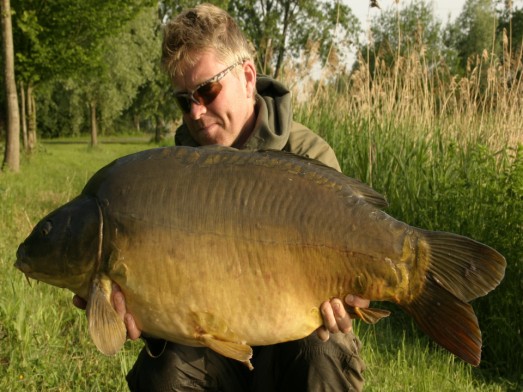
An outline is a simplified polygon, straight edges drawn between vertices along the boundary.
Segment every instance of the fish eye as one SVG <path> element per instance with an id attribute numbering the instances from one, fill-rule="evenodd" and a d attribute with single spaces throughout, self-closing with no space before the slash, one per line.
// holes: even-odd
<path id="1" fill-rule="evenodd" d="M 52 228 L 52 223 L 49 221 L 45 221 L 41 228 L 40 229 L 41 234 L 45 237 L 46 236 L 51 232 Z"/>

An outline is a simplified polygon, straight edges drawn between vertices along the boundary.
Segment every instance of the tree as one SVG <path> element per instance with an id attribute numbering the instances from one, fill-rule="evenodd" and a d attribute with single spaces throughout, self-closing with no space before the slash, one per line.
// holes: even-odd
<path id="1" fill-rule="evenodd" d="M 144 8 L 118 32 L 105 38 L 101 44 L 100 58 L 92 62 L 91 71 L 75 82 L 89 103 L 91 116 L 91 144 L 96 145 L 96 134 L 101 125 L 111 125 L 132 103 L 141 85 L 154 78 L 154 73 L 159 73 L 160 53 L 160 40 L 157 34 L 159 22 L 156 17 L 156 6 Z"/>
<path id="2" fill-rule="evenodd" d="M 132 104 L 126 110 L 123 118 L 128 120 L 128 122 L 133 124 L 135 130 L 140 131 L 142 127 L 148 130 L 154 130 L 154 142 L 160 142 L 169 123 L 181 121 L 181 116 L 173 100 L 171 86 L 167 76 L 164 72 L 156 72 L 151 79 L 140 85 Z"/>
<path id="3" fill-rule="evenodd" d="M 1 0 L 0 6 L 3 42 L 4 78 L 6 96 L 7 116 L 7 121 L 6 142 L 4 160 L 2 168 L 6 167 L 15 172 L 19 172 L 20 156 L 19 146 L 20 134 L 20 120 L 18 106 L 18 102 L 15 78 L 14 59 L 14 51 L 12 31 L 10 0 Z"/>
<path id="4" fill-rule="evenodd" d="M 373 73 L 376 60 L 378 58 L 391 68 L 399 58 L 413 52 L 423 54 L 424 59 L 430 64 L 437 64 L 442 57 L 446 57 L 446 49 L 443 43 L 441 23 L 436 16 L 432 4 L 422 0 L 410 2 L 400 10 L 398 6 L 385 9 L 372 22 L 370 33 L 371 41 L 363 45 L 359 49 Z M 358 62 L 354 66 L 359 67 Z"/>
<path id="5" fill-rule="evenodd" d="M 454 23 L 449 24 L 446 33 L 446 42 L 448 46 L 455 48 L 458 54 L 460 71 L 462 73 L 466 72 L 468 62 L 471 57 L 476 56 L 481 56 L 485 52 L 489 55 L 498 51 L 495 38 L 496 37 L 497 17 L 493 0 L 466 0 L 462 11 Z"/>
<path id="6" fill-rule="evenodd" d="M 40 130 L 43 135 L 50 137 L 61 135 L 75 135 L 90 129 L 94 139 L 100 133 L 108 132 L 128 131 L 133 128 L 140 129 L 141 124 L 150 129 L 154 129 L 156 124 L 160 124 L 168 122 L 178 114 L 171 98 L 167 96 L 171 86 L 160 68 L 160 58 L 161 30 L 156 7 L 145 7 L 134 19 L 130 21 L 118 32 L 106 38 L 101 45 L 100 58 L 92 72 L 84 73 L 64 79 L 57 78 L 39 89 L 39 118 Z M 93 125 L 97 132 L 92 133 Z"/>
<path id="7" fill-rule="evenodd" d="M 103 0 L 52 0 L 43 2 L 35 0 L 18 0 L 17 5 L 17 64 L 23 82 L 26 87 L 26 100 L 29 105 L 27 112 L 29 118 L 28 133 L 34 132 L 36 125 L 36 112 L 34 108 L 35 101 L 33 94 L 37 86 L 50 82 L 58 77 L 64 80 L 82 75 L 91 75 L 95 73 L 103 60 L 102 51 L 102 44 L 105 38 L 115 34 L 145 6 L 153 4 L 153 0 L 115 0 L 110 2 Z"/>
<path id="8" fill-rule="evenodd" d="M 523 41 L 523 8 L 512 8 L 512 2 L 509 2 L 506 7 L 502 10 L 497 28 L 497 38 L 503 40 L 503 35 L 505 35 L 507 39 L 506 46 L 509 53 L 509 57 L 521 58 L 522 54 L 521 53 Z"/>
<path id="9" fill-rule="evenodd" d="M 276 78 L 280 75 L 283 65 L 287 59 L 298 58 L 302 50 L 310 46 L 311 41 L 318 43 L 320 59 L 324 63 L 332 56 L 334 51 L 339 55 L 341 63 L 345 61 L 344 54 L 348 53 L 351 45 L 358 41 L 358 34 L 360 30 L 360 23 L 348 7 L 339 1 L 281 0 L 231 0 L 228 7 L 229 11 L 238 21 L 241 27 L 250 38 L 257 51 L 259 68 L 262 73 L 269 74 Z"/>

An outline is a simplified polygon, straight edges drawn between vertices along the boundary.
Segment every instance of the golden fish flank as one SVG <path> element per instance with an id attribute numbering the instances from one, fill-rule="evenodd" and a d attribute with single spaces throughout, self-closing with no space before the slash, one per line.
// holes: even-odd
<path id="1" fill-rule="evenodd" d="M 475 314 L 468 302 L 493 290 L 504 276 L 505 260 L 501 255 L 487 246 L 455 234 L 421 230 L 396 220 L 380 210 L 387 205 L 382 196 L 367 186 L 317 162 L 282 152 L 249 152 L 220 147 L 174 147 L 149 150 L 118 159 L 95 174 L 78 197 L 42 219 L 18 250 L 16 266 L 28 276 L 70 290 L 88 299 L 89 330 L 95 344 L 103 353 L 112 354 L 125 342 L 125 329 L 110 305 L 110 280 L 117 282 L 123 290 L 129 310 L 145 334 L 189 345 L 204 346 L 250 365 L 251 346 L 271 344 L 306 337 L 322 324 L 318 308 L 324 300 L 352 293 L 375 301 L 393 301 L 412 316 L 421 328 L 438 343 L 469 363 L 479 365 L 481 349 L 481 335 Z M 377 309 L 351 309 L 352 315 L 374 323 L 389 312 Z"/>

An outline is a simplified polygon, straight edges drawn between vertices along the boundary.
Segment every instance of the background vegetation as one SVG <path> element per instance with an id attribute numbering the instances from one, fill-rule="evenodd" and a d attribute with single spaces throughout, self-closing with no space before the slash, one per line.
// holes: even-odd
<path id="1" fill-rule="evenodd" d="M 413 225 L 434 230 L 446 230 L 470 236 L 499 250 L 507 259 L 507 275 L 498 289 L 473 303 L 483 332 L 484 345 L 482 366 L 475 370 L 433 344 L 396 308 L 392 317 L 372 327 L 360 324 L 356 328 L 365 345 L 367 390 L 383 391 L 502 391 L 523 389 L 523 339 L 520 331 L 523 309 L 523 152 L 521 144 L 523 11 L 515 5 L 483 0 L 467 0 L 462 13 L 453 23 L 444 24 L 436 19 L 430 6 L 419 0 L 405 8 L 383 9 L 362 41 L 352 41 L 360 50 L 355 63 L 347 65 L 339 53 L 348 39 L 335 41 L 332 34 L 303 36 L 296 34 L 293 46 L 287 46 L 285 39 L 268 42 L 267 32 L 285 26 L 281 19 L 259 21 L 260 31 L 248 30 L 254 42 L 264 49 L 265 57 L 259 55 L 260 69 L 277 75 L 295 90 L 297 119 L 320 133 L 335 149 L 345 173 L 369 183 L 389 199 L 388 213 Z M 89 177 L 104 164 L 123 154 L 155 146 L 146 142 L 160 129 L 167 138 L 164 143 L 170 145 L 173 135 L 168 133 L 179 115 L 168 98 L 168 86 L 157 65 L 161 23 L 186 2 L 156 5 L 138 2 L 121 14 L 121 23 L 102 36 L 87 36 L 63 28 L 59 34 L 51 22 L 59 10 L 46 10 L 42 4 L 69 7 L 76 1 L 19 1 L 15 6 L 17 65 L 21 92 L 31 84 L 38 114 L 33 125 L 41 141 L 22 157 L 22 174 L 0 172 L 0 265 L 5 272 L 0 276 L 0 390 L 125 390 L 124 376 L 133 362 L 141 343 L 130 343 L 114 359 L 101 356 L 88 339 L 84 316 L 71 306 L 71 294 L 45 285 L 28 286 L 22 274 L 12 268 L 17 246 L 40 218 L 78 193 Z M 260 2 L 218 2 L 243 20 Z M 102 136 L 99 148 L 87 148 L 94 104 Z M 305 0 L 292 9 L 295 23 L 314 16 Z M 319 31 L 336 31 L 336 22 L 350 20 L 350 10 L 342 8 L 337 17 Z M 71 60 L 61 57 L 48 73 L 38 63 L 70 52 Z M 90 0 L 83 8 L 62 14 L 63 18 L 94 11 Z M 286 1 L 273 2 L 272 18 L 282 14 Z M 277 66 L 282 44 L 287 55 Z M 90 66 L 74 72 L 80 60 Z M 357 33 L 356 25 L 348 24 L 347 32 Z M 75 53 L 67 44 L 73 34 Z M 310 72 L 314 64 L 321 64 L 319 72 Z M 125 137 L 126 144 L 108 143 Z M 92 60 L 89 48 L 98 53 Z M 47 11 L 50 25 L 43 23 Z M 74 63 L 67 72 L 60 69 Z"/>

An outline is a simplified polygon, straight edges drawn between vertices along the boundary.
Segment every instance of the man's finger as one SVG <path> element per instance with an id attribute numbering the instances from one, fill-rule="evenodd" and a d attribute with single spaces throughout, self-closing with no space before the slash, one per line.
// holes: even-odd
<path id="1" fill-rule="evenodd" d="M 134 340 L 138 339 L 140 337 L 141 333 L 141 332 L 137 327 L 135 322 L 134 319 L 130 313 L 126 313 L 128 314 L 125 314 L 124 321 L 126 326 L 128 337 L 129 339 Z"/>
<path id="2" fill-rule="evenodd" d="M 336 298 L 331 301 L 331 305 L 336 322 L 336 325 L 339 331 L 343 333 L 348 333 L 352 331 L 352 321 L 343 304 L 341 300 Z"/>
<path id="3" fill-rule="evenodd" d="M 346 304 L 350 306 L 362 308 L 368 308 L 370 303 L 370 300 L 361 298 L 360 297 L 349 294 L 344 299 Z"/>
<path id="4" fill-rule="evenodd" d="M 316 331 L 318 337 L 321 341 L 325 342 L 329 340 L 330 336 L 330 334 L 328 330 L 323 326 L 320 326 Z"/>
<path id="5" fill-rule="evenodd" d="M 321 304 L 320 310 L 323 318 L 324 323 L 324 327 L 331 333 L 338 333 L 339 331 L 336 318 L 332 307 L 331 302 L 327 301 Z"/>
<path id="6" fill-rule="evenodd" d="M 126 314 L 126 310 L 125 299 L 123 294 L 118 286 L 114 284 L 113 287 L 112 297 L 113 305 L 115 310 L 123 321 Z"/>
<path id="7" fill-rule="evenodd" d="M 133 317 L 130 313 L 127 312 L 124 294 L 122 292 L 120 288 L 117 284 L 113 282 L 112 289 L 112 298 L 114 309 L 124 322 L 126 326 L 128 339 L 135 340 L 139 338 L 141 334 L 141 330 L 137 326 Z"/>

